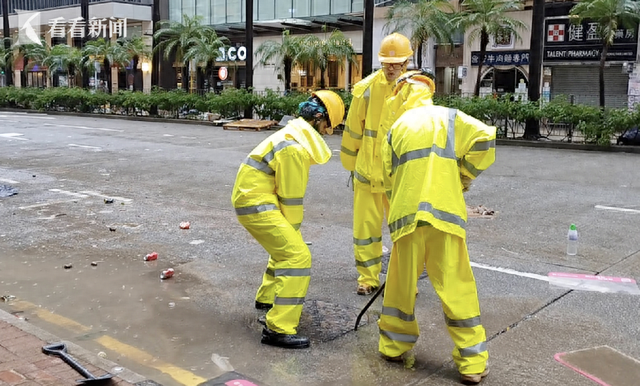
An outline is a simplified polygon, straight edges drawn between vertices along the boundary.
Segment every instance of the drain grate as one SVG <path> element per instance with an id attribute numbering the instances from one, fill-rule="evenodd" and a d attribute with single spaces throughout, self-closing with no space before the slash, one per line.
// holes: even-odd
<path id="1" fill-rule="evenodd" d="M 353 307 L 316 300 L 309 300 L 305 302 L 300 321 L 299 334 L 307 336 L 314 341 L 327 342 L 335 339 L 349 332 L 353 331 L 356 319 L 361 309 Z M 365 315 L 360 322 L 360 326 L 368 324 L 368 315 Z"/>

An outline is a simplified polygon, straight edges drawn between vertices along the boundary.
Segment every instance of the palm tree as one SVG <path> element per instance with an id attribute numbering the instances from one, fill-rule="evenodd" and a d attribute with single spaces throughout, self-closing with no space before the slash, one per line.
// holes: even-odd
<path id="1" fill-rule="evenodd" d="M 470 31 L 468 37 L 470 44 L 480 37 L 480 56 L 478 66 L 478 72 L 474 92 L 474 96 L 479 96 L 480 83 L 482 74 L 482 68 L 485 58 L 486 50 L 491 36 L 497 36 L 501 34 L 513 35 L 516 40 L 521 40 L 518 30 L 526 29 L 526 24 L 519 20 L 511 18 L 506 14 L 509 12 L 520 10 L 523 3 L 518 0 L 464 0 L 461 5 L 462 9 L 452 20 L 452 25 L 456 28 L 467 31 Z"/>
<path id="2" fill-rule="evenodd" d="M 131 66 L 132 68 L 134 89 L 135 91 L 135 86 L 138 75 L 138 65 L 140 62 L 152 57 L 152 53 L 150 49 L 144 40 L 141 36 L 135 36 L 130 38 L 121 38 L 117 41 L 124 49 L 127 55 L 130 59 Z"/>
<path id="3" fill-rule="evenodd" d="M 220 48 L 226 48 L 229 44 L 229 40 L 225 37 L 219 37 L 213 28 L 203 28 L 200 34 L 189 39 L 187 43 L 187 48 L 184 53 L 184 60 L 188 62 L 192 61 L 201 68 L 207 79 L 210 86 L 214 83 L 212 77 L 215 61 L 221 56 Z"/>
<path id="4" fill-rule="evenodd" d="M 256 51 L 256 55 L 260 57 L 258 64 L 265 66 L 270 63 L 275 63 L 275 71 L 283 74 L 285 88 L 285 92 L 291 91 L 291 72 L 293 67 L 302 64 L 298 60 L 298 54 L 301 50 L 302 36 L 291 35 L 289 29 L 282 32 L 282 42 L 270 40 L 266 41 L 260 45 Z"/>
<path id="5" fill-rule="evenodd" d="M 407 0 L 401 0 L 393 5 L 390 9 L 387 15 L 387 22 L 385 25 L 386 32 L 398 32 L 402 33 L 407 30 L 411 30 L 412 34 L 410 39 L 414 48 L 417 53 L 417 62 L 418 68 L 422 68 L 422 49 L 423 43 L 427 42 L 430 38 L 434 38 L 438 43 L 453 45 L 453 30 L 450 22 L 453 12 L 453 8 L 449 2 L 445 0 L 419 0 L 416 2 L 411 2 Z"/>
<path id="6" fill-rule="evenodd" d="M 111 41 L 103 38 L 87 42 L 87 43 L 83 49 L 84 65 L 88 68 L 94 67 L 94 62 L 102 63 L 102 69 L 106 72 L 108 91 L 112 93 L 112 81 L 111 68 L 114 67 L 120 69 L 125 68 L 130 62 L 130 58 L 127 51 L 123 45 L 118 43 L 112 45 Z"/>
<path id="7" fill-rule="evenodd" d="M 605 106 L 605 94 L 604 69 L 608 50 L 613 43 L 617 30 L 621 27 L 632 29 L 637 29 L 638 23 L 640 16 L 639 12 L 640 8 L 636 2 L 628 0 L 583 0 L 574 6 L 569 13 L 573 23 L 580 24 L 585 18 L 598 23 L 597 30 L 598 35 L 602 43 L 602 47 L 599 70 L 599 96 L 600 106 L 603 110 Z"/>
<path id="8" fill-rule="evenodd" d="M 176 62 L 185 64 L 182 68 L 183 74 L 183 88 L 187 89 L 187 77 L 186 71 L 189 67 L 189 61 L 185 59 L 185 55 L 193 41 L 208 32 L 204 32 L 213 28 L 201 25 L 202 17 L 200 16 L 189 17 L 188 15 L 183 15 L 183 22 L 169 21 L 162 21 L 159 23 L 160 27 L 154 34 L 154 38 L 158 40 L 158 43 L 154 49 L 155 51 L 159 50 L 163 50 L 166 60 L 174 53 Z"/>
<path id="9" fill-rule="evenodd" d="M 26 87 L 27 81 L 27 75 L 30 61 L 34 65 L 42 65 L 44 61 L 49 55 L 49 48 L 44 39 L 41 39 L 41 44 L 26 44 L 18 46 L 18 52 L 21 57 L 22 55 L 23 63 L 23 70 L 21 76 L 21 83 L 22 87 Z"/>
<path id="10" fill-rule="evenodd" d="M 43 61 L 43 65 L 47 67 L 49 76 L 51 76 L 57 72 L 65 72 L 69 81 L 68 87 L 72 87 L 76 84 L 75 79 L 81 73 L 83 58 L 81 50 L 75 47 L 72 47 L 65 44 L 61 44 L 51 47 L 47 56 Z"/>
<path id="11" fill-rule="evenodd" d="M 329 64 L 332 61 L 337 61 L 340 68 L 344 68 L 344 62 L 347 61 L 352 64 L 357 64 L 357 56 L 349 39 L 340 30 L 334 30 L 325 40 L 315 35 L 307 35 L 302 38 L 298 59 L 300 63 L 312 63 L 315 67 L 319 68 L 321 73 L 320 82 L 320 87 L 325 89 L 325 74 Z"/>

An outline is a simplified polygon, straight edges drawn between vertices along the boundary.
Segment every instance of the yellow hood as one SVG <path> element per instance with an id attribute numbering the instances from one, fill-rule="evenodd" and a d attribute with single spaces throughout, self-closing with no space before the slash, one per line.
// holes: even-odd
<path id="1" fill-rule="evenodd" d="M 288 122 L 286 126 L 283 128 L 285 136 L 294 140 L 300 144 L 309 154 L 315 164 L 325 164 L 331 158 L 332 154 L 330 149 L 320 134 L 308 123 L 302 118 L 298 118 Z"/>

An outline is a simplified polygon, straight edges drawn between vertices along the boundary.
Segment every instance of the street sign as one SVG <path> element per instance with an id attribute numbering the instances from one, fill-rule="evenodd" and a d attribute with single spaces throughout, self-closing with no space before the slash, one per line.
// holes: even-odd
<path id="1" fill-rule="evenodd" d="M 223 81 L 227 79 L 228 75 L 228 71 L 227 67 L 220 67 L 218 74 L 219 79 Z"/>

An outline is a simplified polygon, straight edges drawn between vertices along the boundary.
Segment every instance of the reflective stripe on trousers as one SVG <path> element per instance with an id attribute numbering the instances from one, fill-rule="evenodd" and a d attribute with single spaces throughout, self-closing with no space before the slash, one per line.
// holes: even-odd
<path id="1" fill-rule="evenodd" d="M 368 188 L 360 188 L 356 185 L 354 191 L 353 237 L 355 259 L 356 263 L 356 267 L 359 274 L 358 283 L 376 287 L 380 286 L 379 275 L 381 269 L 382 253 L 382 229 L 385 212 L 388 214 L 389 206 L 388 199 L 384 193 L 371 193 Z"/>
<path id="2" fill-rule="evenodd" d="M 413 348 L 419 337 L 419 327 L 414 315 L 416 282 L 425 265 L 432 285 L 441 299 L 448 331 L 454 343 L 453 358 L 460 372 L 464 374 L 476 374 L 484 371 L 488 357 L 485 331 L 480 322 L 480 312 L 474 276 L 471 269 L 466 245 L 463 239 L 440 231 L 433 227 L 424 226 L 416 228 L 415 232 L 399 239 L 394 244 L 388 270 L 382 314 L 378 322 L 380 331 L 379 350 L 382 354 L 391 357 L 399 356 Z"/>
<path id="3" fill-rule="evenodd" d="M 284 334 L 296 334 L 299 321 L 310 280 L 311 254 L 300 233 L 284 217 L 280 211 L 274 211 L 258 216 L 249 215 L 237 217 L 240 222 L 263 247 L 269 254 L 267 269 L 263 276 L 262 283 L 256 294 L 256 301 L 274 305 L 267 314 L 267 325 L 273 331 Z"/>

